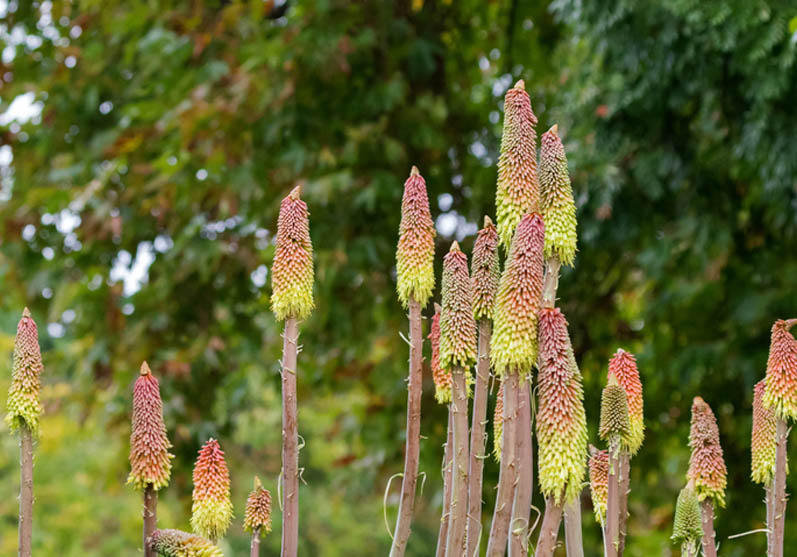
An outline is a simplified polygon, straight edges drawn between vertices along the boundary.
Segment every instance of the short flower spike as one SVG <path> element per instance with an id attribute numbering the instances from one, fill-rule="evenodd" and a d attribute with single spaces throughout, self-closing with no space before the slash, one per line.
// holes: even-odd
<path id="1" fill-rule="evenodd" d="M 719 437 L 719 432 L 715 416 L 708 404 L 700 397 L 695 397 L 693 401 L 689 445 L 692 450 L 687 477 L 693 484 L 699 501 L 709 498 L 717 505 L 724 507 L 725 503 L 725 492 L 727 481 L 727 472 Z"/>
<path id="2" fill-rule="evenodd" d="M 688 546 L 694 550 L 701 539 L 703 534 L 701 522 L 701 512 L 698 499 L 695 491 L 691 486 L 687 485 L 680 492 L 677 500 L 673 524 L 673 532 L 671 539 L 682 546 Z M 690 555 L 694 555 L 695 551 L 691 551 Z"/>
<path id="3" fill-rule="evenodd" d="M 590 457 L 588 462 L 590 485 L 590 490 L 595 518 L 598 523 L 603 527 L 605 520 L 608 490 L 608 473 L 609 469 L 608 458 L 608 450 L 599 450 L 590 444 Z"/>
<path id="4" fill-rule="evenodd" d="M 619 436 L 621 440 L 627 439 L 630 429 L 629 417 L 627 399 L 625 391 L 618 383 L 614 374 L 610 373 L 608 383 L 603 390 L 601 400 L 599 434 L 601 439 L 608 440 L 614 436 Z"/>
<path id="5" fill-rule="evenodd" d="M 418 171 L 417 167 L 413 166 L 410 175 L 404 185 L 398 246 L 396 251 L 397 271 L 397 291 L 399 299 L 404 307 L 408 307 L 410 298 L 414 298 L 422 307 L 426 305 L 433 291 L 435 283 L 434 272 L 434 240 L 436 233 L 431 215 L 425 181 Z"/>
<path id="6" fill-rule="evenodd" d="M 573 266 L 577 244 L 576 221 L 576 211 L 564 147 L 558 135 L 558 126 L 554 125 L 551 129 L 542 135 L 541 142 L 540 169 L 540 188 L 542 212 L 546 227 L 545 250 L 546 257 L 557 256 L 562 264 Z"/>
<path id="7" fill-rule="evenodd" d="M 772 410 L 764 407 L 763 400 L 765 389 L 765 380 L 760 380 L 754 387 L 752 424 L 751 457 L 751 476 L 754 481 L 766 486 L 770 485 L 775 474 L 776 450 L 776 419 Z"/>
<path id="8" fill-rule="evenodd" d="M 777 320 L 772 327 L 770 350 L 767 364 L 766 383 L 766 388 L 763 400 L 765 407 L 772 409 L 777 417 L 787 421 L 797 421 L 797 341 L 789 331 L 797 323 L 797 319 Z"/>
<path id="9" fill-rule="evenodd" d="M 497 395 L 493 421 L 493 454 L 496 462 L 501 462 L 503 425 L 503 383 L 498 383 Z"/>
<path id="10" fill-rule="evenodd" d="M 8 391 L 6 423 L 12 431 L 16 431 L 23 425 L 29 428 L 34 437 L 38 436 L 40 416 L 43 410 L 40 400 L 41 376 L 43 366 L 38 337 L 37 326 L 28 309 L 25 308 L 18 326 L 14 345 L 12 375 L 12 381 Z"/>
<path id="11" fill-rule="evenodd" d="M 131 469 L 127 482 L 137 489 L 144 489 L 150 484 L 156 491 L 168 485 L 172 466 L 171 461 L 175 456 L 168 452 L 172 446 L 168 439 L 163 417 L 163 412 L 158 380 L 153 375 L 147 363 L 143 362 L 140 369 L 140 374 L 135 383 L 133 397 L 132 430 L 130 440 L 130 451 L 129 458 Z"/>
<path id="12" fill-rule="evenodd" d="M 149 539 L 152 549 L 159 555 L 163 557 L 223 557 L 222 551 L 214 544 L 211 541 L 199 536 L 178 530 L 170 529 L 160 529 L 155 531 Z"/>
<path id="13" fill-rule="evenodd" d="M 472 291 L 466 256 L 459 248 L 458 244 L 455 240 L 444 259 L 442 285 L 442 309 L 440 321 L 440 364 L 448 370 L 456 366 L 464 367 L 467 375 L 470 367 L 476 362 L 477 343 L 476 324 L 473 316 Z"/>
<path id="14" fill-rule="evenodd" d="M 200 450 L 193 472 L 193 483 L 191 527 L 197 534 L 215 540 L 224 536 L 230 524 L 233 514 L 232 504 L 230 498 L 230 478 L 224 455 L 217 440 L 211 438 Z"/>
<path id="15" fill-rule="evenodd" d="M 530 373 L 537 359 L 537 340 L 538 326 L 537 317 L 541 304 L 544 262 L 543 251 L 545 230 L 541 216 L 535 213 L 524 215 L 519 224 L 509 252 L 507 261 L 500 280 L 494 315 L 494 329 L 491 341 L 491 362 L 497 374 L 502 375 L 507 372 L 525 374 Z"/>
<path id="16" fill-rule="evenodd" d="M 258 477 L 255 477 L 254 484 L 254 489 L 248 496 L 246 505 L 244 523 L 244 530 L 248 532 L 253 532 L 259 528 L 260 535 L 264 536 L 272 530 L 271 508 L 271 493 L 263 487 Z"/>
<path id="17" fill-rule="evenodd" d="M 506 93 L 504 107 L 504 121 L 498 168 L 496 200 L 498 231 L 501 243 L 505 248 L 510 246 L 517 225 L 523 215 L 532 212 L 539 212 L 539 184 L 537 172 L 537 140 L 535 127 L 537 123 L 523 79 L 519 81 Z"/>
<path id="18" fill-rule="evenodd" d="M 474 245 L 471 270 L 473 289 L 473 307 L 475 320 L 486 319 L 492 319 L 496 296 L 499 284 L 500 276 L 498 245 L 499 240 L 496 228 L 489 217 L 484 216 L 484 227 L 479 232 Z"/>
<path id="19" fill-rule="evenodd" d="M 313 265 L 313 250 L 309 230 L 309 213 L 306 203 L 300 199 L 301 186 L 297 186 L 281 202 L 277 228 L 276 249 L 272 270 L 272 289 L 271 306 L 277 320 L 282 321 L 289 318 L 306 319 L 314 308 L 313 289 L 314 274 Z"/>
<path id="20" fill-rule="evenodd" d="M 575 360 L 569 336 L 565 317 L 558 308 L 544 308 L 540 311 L 539 336 L 538 406 L 536 425 L 539 452 L 538 463 L 540 484 L 543 495 L 554 498 L 556 503 L 571 501 L 580 494 L 585 473 L 585 462 L 587 458 L 587 431 L 581 375 Z"/>
<path id="21" fill-rule="evenodd" d="M 626 449 L 632 454 L 636 454 L 641 446 L 644 438 L 643 397 L 642 386 L 634 354 L 619 348 L 609 363 L 609 374 L 614 374 L 618 382 L 624 389 L 627 396 L 630 424 L 629 435 L 624 438 L 623 443 Z"/>
<path id="22" fill-rule="evenodd" d="M 450 370 L 445 369 L 441 366 L 439 354 L 440 336 L 440 320 L 442 307 L 435 303 L 435 313 L 432 319 L 430 330 L 429 338 L 431 346 L 431 367 L 435 389 L 435 397 L 438 403 L 443 404 L 451 403 L 452 393 L 452 379 Z"/>

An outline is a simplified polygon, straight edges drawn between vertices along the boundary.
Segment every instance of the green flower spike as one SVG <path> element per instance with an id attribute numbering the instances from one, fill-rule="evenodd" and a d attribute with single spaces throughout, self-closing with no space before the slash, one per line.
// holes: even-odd
<path id="1" fill-rule="evenodd" d="M 40 401 L 41 375 L 43 367 L 36 324 L 27 308 L 25 308 L 18 326 L 14 345 L 12 375 L 12 381 L 8 393 L 6 423 L 12 431 L 16 431 L 23 425 L 29 428 L 34 437 L 38 436 L 39 428 L 39 422 L 43 409 Z"/>
<path id="2" fill-rule="evenodd" d="M 542 135 L 541 142 L 540 171 L 540 185 L 542 212 L 546 227 L 545 250 L 546 257 L 557 256 L 562 264 L 573 266 L 577 246 L 576 219 L 576 211 L 564 147 L 558 135 L 558 126 L 554 125 L 551 129 Z"/>

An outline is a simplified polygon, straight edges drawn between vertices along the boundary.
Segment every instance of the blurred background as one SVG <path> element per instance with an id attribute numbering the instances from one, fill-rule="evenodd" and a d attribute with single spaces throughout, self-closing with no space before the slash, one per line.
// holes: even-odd
<path id="1" fill-rule="evenodd" d="M 160 379 L 165 415 L 176 458 L 171 484 L 161 495 L 160 525 L 188 529 L 192 466 L 199 446 L 211 435 L 220 439 L 231 468 L 236 519 L 223 545 L 229 555 L 244 555 L 249 541 L 241 527 L 245 500 L 256 472 L 275 496 L 275 527 L 263 553 L 278 555 L 280 518 L 276 497 L 280 458 L 279 328 L 269 310 L 270 276 L 278 203 L 298 181 L 304 182 L 315 249 L 317 309 L 303 325 L 299 385 L 303 475 L 300 554 L 328 557 L 387 554 L 400 484 L 394 481 L 385 511 L 382 502 L 388 478 L 402 469 L 406 396 L 406 318 L 396 298 L 394 257 L 403 182 L 415 163 L 427 179 L 440 257 L 455 238 L 469 251 L 483 214 L 492 214 L 504 92 L 519 78 L 525 79 L 542 132 L 558 122 L 568 155 L 578 208 L 580 249 L 574 269 L 565 269 L 558 291 L 584 377 L 591 441 L 595 442 L 600 392 L 609 356 L 620 346 L 636 353 L 645 390 L 646 442 L 633 463 L 628 556 L 676 555 L 669 540 L 674 503 L 686 471 L 691 397 L 701 394 L 717 413 L 729 473 L 728 506 L 716 517 L 721 556 L 764 554 L 765 535 L 726 538 L 764 525 L 763 490 L 748 479 L 752 386 L 764 374 L 772 321 L 797 315 L 797 11 L 792 0 L 636 0 L 539 2 L 450 0 L 346 1 L 0 0 L 0 392 L 8 388 L 15 326 L 26 304 L 38 322 L 44 355 L 46 415 L 37 451 L 34 549 L 41 556 L 139 555 L 141 495 L 125 485 L 132 383 L 144 358 Z M 425 475 L 407 555 L 433 555 L 441 506 L 441 463 L 446 411 L 435 403 L 429 373 L 425 374 L 421 467 Z M 3 424 L 0 428 L 0 555 L 16 554 L 18 445 Z M 584 526 L 588 557 L 600 555 L 599 534 L 585 490 Z M 486 466 L 485 526 L 492 512 L 497 464 Z M 787 531 L 797 531 L 797 503 L 791 503 Z M 797 535 L 787 535 L 787 554 L 797 554 Z"/>

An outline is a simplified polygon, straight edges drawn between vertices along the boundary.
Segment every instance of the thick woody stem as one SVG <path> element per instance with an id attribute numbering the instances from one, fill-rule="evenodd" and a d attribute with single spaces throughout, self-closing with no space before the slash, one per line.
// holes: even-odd
<path id="1" fill-rule="evenodd" d="M 619 484 L 620 472 L 619 441 L 618 436 L 613 435 L 610 441 L 609 447 L 607 504 L 606 517 L 605 552 L 606 557 L 618 557 L 619 537 Z"/>
<path id="2" fill-rule="evenodd" d="M 702 542 L 703 554 L 706 557 L 717 557 L 714 524 L 714 511 L 712 499 L 707 498 L 701 502 L 701 520 L 703 532 Z"/>
<path id="3" fill-rule="evenodd" d="M 452 452 L 453 442 L 452 419 L 452 411 L 451 404 L 448 404 L 448 413 L 447 438 L 444 452 L 443 471 L 443 506 L 436 553 L 436 557 L 445 557 L 449 525 L 453 467 Z"/>
<path id="4" fill-rule="evenodd" d="M 26 424 L 22 424 L 20 428 L 20 487 L 19 510 L 19 557 L 31 557 L 32 553 L 33 499 L 33 439 L 31 430 Z"/>
<path id="5" fill-rule="evenodd" d="M 628 497 L 630 490 L 630 453 L 626 451 L 621 451 L 620 456 L 619 505 L 619 536 L 618 555 L 622 557 L 625 547 L 625 543 L 627 531 L 628 507 Z"/>
<path id="6" fill-rule="evenodd" d="M 473 410 L 471 426 L 469 480 L 468 497 L 467 557 L 473 557 L 476 551 L 480 536 L 482 507 L 482 487 L 486 437 L 485 432 L 490 364 L 489 348 L 491 336 L 491 324 L 489 319 L 481 319 L 478 324 L 478 355 L 473 402 Z"/>
<path id="7" fill-rule="evenodd" d="M 154 533 L 157 528 L 157 493 L 151 484 L 147 484 L 144 490 L 143 495 L 144 502 L 143 509 L 143 539 L 144 553 L 145 557 L 154 557 L 155 553 L 149 546 L 148 541 L 149 537 Z"/>
<path id="8" fill-rule="evenodd" d="M 299 480 L 298 475 L 297 369 L 298 337 L 298 321 L 293 317 L 286 319 L 283 335 L 282 387 L 282 476 L 283 519 L 281 557 L 296 557 L 298 552 L 299 506 L 298 501 Z"/>
<path id="9" fill-rule="evenodd" d="M 518 420 L 516 431 L 516 436 L 518 467 L 517 486 L 510 527 L 509 556 L 514 557 L 519 556 L 526 557 L 528 553 L 528 535 L 533 486 L 533 458 L 531 434 L 531 411 L 530 382 L 525 377 L 521 377 L 518 395 Z"/>
<path id="10" fill-rule="evenodd" d="M 447 556 L 462 555 L 466 550 L 466 536 L 468 501 L 468 473 L 469 461 L 468 438 L 468 395 L 464 369 L 456 365 L 452 370 L 452 392 L 453 450 L 453 464 L 450 512 L 450 523 L 447 542 Z"/>
<path id="11" fill-rule="evenodd" d="M 788 426 L 783 419 L 777 417 L 776 426 L 776 449 L 775 472 L 771 495 L 773 500 L 772 520 L 773 522 L 771 543 L 767 553 L 767 557 L 783 557 L 785 530 L 785 514 L 787 501 L 786 486 L 787 462 L 787 448 Z"/>
<path id="12" fill-rule="evenodd" d="M 517 475 L 516 446 L 516 428 L 518 397 L 518 382 L 519 376 L 518 372 L 507 373 L 503 382 L 504 394 L 504 403 L 501 463 L 500 469 L 497 495 L 486 555 L 490 557 L 503 557 L 506 551 L 509 527 L 515 492 L 515 487 Z"/>
<path id="13" fill-rule="evenodd" d="M 546 507 L 542 523 L 536 551 L 534 557 L 553 557 L 556 546 L 559 530 L 563 512 L 563 508 L 561 504 L 556 504 L 551 496 L 546 499 Z"/>
<path id="14" fill-rule="evenodd" d="M 406 550 L 413 514 L 419 463 L 421 407 L 422 381 L 422 341 L 421 308 L 420 303 L 411 297 L 409 301 L 410 346 L 408 397 L 405 456 L 401 495 L 397 522 L 395 529 L 390 557 L 402 557 Z"/>
<path id="15" fill-rule="evenodd" d="M 584 557 L 582 533 L 581 510 L 581 504 L 580 497 L 576 496 L 570 501 L 565 504 L 564 511 L 565 536 L 567 557 Z"/>
<path id="16" fill-rule="evenodd" d="M 260 551 L 260 527 L 258 526 L 253 530 L 252 535 L 250 546 L 250 557 L 259 557 Z"/>

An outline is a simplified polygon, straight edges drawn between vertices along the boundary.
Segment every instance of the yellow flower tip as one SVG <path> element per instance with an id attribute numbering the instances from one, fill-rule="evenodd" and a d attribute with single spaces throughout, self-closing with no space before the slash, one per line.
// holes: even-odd
<path id="1" fill-rule="evenodd" d="M 525 90 L 525 83 L 523 79 L 520 79 L 515 83 L 514 88 L 516 89 Z"/>
<path id="2" fill-rule="evenodd" d="M 151 370 L 146 361 L 143 361 L 140 367 L 140 375 L 144 376 L 147 375 L 151 375 Z"/>
<path id="3" fill-rule="evenodd" d="M 558 124 L 559 123 L 555 124 L 549 129 L 549 133 L 551 133 L 555 135 L 558 135 Z"/>
<path id="4" fill-rule="evenodd" d="M 299 200 L 302 192 L 302 184 L 297 184 L 291 191 L 289 195 L 289 197 L 293 200 Z"/>
<path id="5" fill-rule="evenodd" d="M 22 316 L 24 318 L 32 318 L 31 312 L 29 311 L 28 307 L 26 307 L 23 309 Z"/>
<path id="6" fill-rule="evenodd" d="M 254 489 L 256 490 L 262 487 L 262 483 L 260 479 L 256 474 L 254 477 Z"/>
<path id="7" fill-rule="evenodd" d="M 488 228 L 486 227 L 494 226 L 494 224 L 492 220 L 489 216 L 490 215 L 485 215 L 484 218 L 483 228 Z"/>
<path id="8" fill-rule="evenodd" d="M 459 245 L 457 241 L 455 240 L 451 245 L 449 252 L 457 252 L 461 251 Z"/>
<path id="9" fill-rule="evenodd" d="M 418 167 L 415 165 L 414 164 L 411 168 L 410 176 L 416 176 L 420 175 L 420 173 Z"/>

